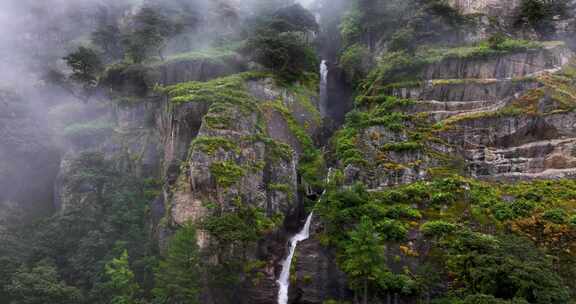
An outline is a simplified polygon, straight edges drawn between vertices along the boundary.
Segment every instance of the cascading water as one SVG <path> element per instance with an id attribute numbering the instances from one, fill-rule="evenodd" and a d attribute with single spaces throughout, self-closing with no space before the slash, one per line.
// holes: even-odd
<path id="1" fill-rule="evenodd" d="M 290 273 L 292 261 L 296 249 L 299 242 L 306 240 L 310 237 L 310 229 L 312 221 L 313 215 L 312 211 L 308 216 L 304 226 L 299 232 L 290 239 L 290 248 L 288 256 L 286 258 L 282 263 L 282 271 L 279 278 L 277 282 L 279 285 L 278 304 L 288 304 L 288 293 L 290 285 Z M 332 171 L 332 168 L 330 168 L 327 175 L 326 179 L 326 183 L 329 184 Z M 325 189 L 320 197 L 322 198 L 326 192 Z"/>
<path id="2" fill-rule="evenodd" d="M 310 229 L 313 213 L 310 213 L 302 230 L 290 239 L 290 250 L 288 255 L 282 264 L 282 271 L 280 276 L 278 280 L 279 288 L 278 300 L 278 304 L 287 304 L 288 300 L 288 294 L 290 283 L 290 273 L 292 261 L 296 248 L 298 243 L 305 240 L 309 238 Z"/>
<path id="3" fill-rule="evenodd" d="M 327 115 L 327 99 L 328 93 L 327 95 L 328 86 L 327 88 L 328 78 L 328 73 L 329 71 L 328 66 L 326 60 L 322 60 L 320 67 L 320 110 L 322 117 L 326 117 Z"/>

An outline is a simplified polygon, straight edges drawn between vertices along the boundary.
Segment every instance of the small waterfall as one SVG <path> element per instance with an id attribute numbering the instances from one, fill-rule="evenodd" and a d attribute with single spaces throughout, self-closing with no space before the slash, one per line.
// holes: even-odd
<path id="1" fill-rule="evenodd" d="M 310 236 L 310 229 L 312 221 L 313 215 L 312 211 L 308 216 L 304 226 L 300 231 L 290 239 L 290 248 L 289 253 L 285 260 L 282 263 L 282 271 L 279 278 L 277 282 L 279 285 L 278 304 L 288 304 L 288 295 L 290 284 L 290 274 L 293 257 L 295 253 L 298 243 L 302 241 L 307 240 Z M 326 179 L 326 184 L 330 184 L 330 179 L 332 172 L 332 168 L 329 168 L 328 173 Z M 321 198 L 326 192 L 326 188 L 322 193 Z"/>
<path id="2" fill-rule="evenodd" d="M 327 115 L 327 97 L 328 89 L 327 85 L 328 81 L 328 73 L 329 71 L 328 66 L 326 60 L 322 60 L 320 67 L 320 110 L 322 117 L 326 117 Z"/>
<path id="3" fill-rule="evenodd" d="M 292 261 L 296 248 L 298 243 L 305 240 L 309 238 L 310 229 L 313 213 L 310 213 L 302 230 L 290 239 L 290 249 L 289 254 L 286 258 L 282 263 L 282 271 L 280 276 L 277 282 L 279 285 L 278 304 L 288 304 L 288 294 L 290 283 L 290 273 Z"/>

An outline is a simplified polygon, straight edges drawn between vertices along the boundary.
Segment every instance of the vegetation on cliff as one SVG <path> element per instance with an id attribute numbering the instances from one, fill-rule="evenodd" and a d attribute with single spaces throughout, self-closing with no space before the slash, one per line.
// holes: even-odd
<path id="1" fill-rule="evenodd" d="M 511 16 L 493 16 L 491 11 L 465 15 L 466 9 L 444 0 L 313 0 L 309 10 L 293 1 L 147 0 L 141 5 L 120 1 L 76 12 L 74 19 L 90 19 L 89 30 L 79 28 L 54 61 L 42 62 L 41 93 L 49 96 L 49 117 L 55 119 L 64 154 L 55 188 L 56 214 L 30 222 L 16 207 L 0 211 L 0 302 L 12 304 L 171 304 L 268 303 L 275 300 L 277 276 L 288 236 L 301 225 L 306 212 L 314 211 L 311 238 L 296 252 L 290 275 L 290 300 L 296 303 L 571 304 L 576 297 L 576 180 L 563 177 L 573 176 L 575 164 L 573 112 L 576 108 L 576 71 L 567 42 L 530 40 L 558 39 L 568 14 L 564 1 L 521 0 Z M 321 87 L 354 94 L 346 106 L 320 93 Z M 352 107 L 341 126 L 331 120 L 326 104 L 337 112 Z M 21 109 L 0 113 L 0 125 L 9 127 Z M 319 53 L 331 71 L 319 83 Z M 17 205 L 0 194 L 0 207 Z M 63 40 L 71 36 L 55 27 L 54 32 Z M 469 70 L 475 70 L 471 78 L 457 76 Z M 345 7 L 336 17 L 325 13 Z M 83 101 L 70 107 L 69 99 Z M 333 28 L 320 28 L 318 21 Z"/>

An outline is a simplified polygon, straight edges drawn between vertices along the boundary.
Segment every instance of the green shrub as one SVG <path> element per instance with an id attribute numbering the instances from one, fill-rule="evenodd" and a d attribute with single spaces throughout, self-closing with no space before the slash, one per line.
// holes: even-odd
<path id="1" fill-rule="evenodd" d="M 240 52 L 250 57 L 254 61 L 271 70 L 282 80 L 291 83 L 301 79 L 308 73 L 315 73 L 319 64 L 318 58 L 313 48 L 303 38 L 301 34 L 291 32 L 281 33 L 266 31 L 262 31 L 249 38 L 245 46 Z"/>
<path id="2" fill-rule="evenodd" d="M 375 223 L 376 229 L 381 235 L 383 240 L 390 241 L 400 242 L 405 240 L 408 232 L 406 225 L 400 221 L 396 220 L 385 219 Z"/>
<path id="3" fill-rule="evenodd" d="M 572 215 L 569 220 L 570 225 L 575 226 L 576 226 L 576 215 Z"/>
<path id="4" fill-rule="evenodd" d="M 371 55 L 369 49 L 363 45 L 359 44 L 354 44 L 345 49 L 345 50 L 340 57 L 340 66 L 346 73 L 348 77 L 352 84 L 357 84 L 364 78 L 371 67 Z"/>
<path id="5" fill-rule="evenodd" d="M 359 41 L 361 37 L 363 29 L 362 22 L 362 13 L 356 4 L 351 10 L 347 12 L 345 16 L 342 19 L 340 26 L 340 32 L 345 46 L 351 45 Z"/>
<path id="6" fill-rule="evenodd" d="M 415 49 L 415 45 L 414 40 L 416 39 L 415 35 L 415 31 L 411 28 L 406 28 L 397 31 L 392 35 L 391 40 L 389 46 L 389 51 L 393 52 L 402 51 L 406 51 L 409 53 L 414 53 Z"/>
<path id="7" fill-rule="evenodd" d="M 443 221 L 439 220 L 437 221 L 433 221 L 427 222 L 422 225 L 420 229 L 424 235 L 428 236 L 439 237 L 455 232 L 457 228 L 457 225 Z"/>
<path id="8" fill-rule="evenodd" d="M 245 174 L 246 170 L 235 163 L 231 161 L 226 161 L 222 162 L 216 162 L 210 165 L 210 172 L 215 179 L 218 185 L 226 188 L 231 186 L 238 182 Z"/>
<path id="9" fill-rule="evenodd" d="M 192 148 L 206 153 L 210 155 L 214 155 L 219 149 L 223 149 L 225 151 L 233 151 L 240 154 L 240 149 L 237 144 L 229 139 L 222 137 L 197 137 L 192 143 Z"/>
<path id="10" fill-rule="evenodd" d="M 544 219 L 547 221 L 557 224 L 562 224 L 566 223 L 567 217 L 568 216 L 566 212 L 562 209 L 553 209 L 545 211 L 542 217 Z"/>
<path id="11" fill-rule="evenodd" d="M 566 16 L 568 1 L 564 0 L 522 0 L 519 10 L 519 13 L 516 22 L 518 26 L 528 25 L 534 28 L 541 36 L 545 37 L 553 33 L 555 29 L 554 22 L 553 23 L 555 16 L 559 16 L 563 17 Z"/>

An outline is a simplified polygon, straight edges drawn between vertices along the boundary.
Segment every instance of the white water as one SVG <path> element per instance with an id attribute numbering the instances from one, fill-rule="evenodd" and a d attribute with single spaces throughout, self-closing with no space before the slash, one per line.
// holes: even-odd
<path id="1" fill-rule="evenodd" d="M 310 235 L 310 229 L 313 213 L 310 213 L 308 216 L 305 224 L 301 231 L 295 235 L 290 239 L 290 249 L 289 254 L 286 258 L 282 263 L 282 271 L 280 276 L 277 282 L 279 285 L 278 304 L 287 304 L 288 300 L 288 294 L 290 283 L 290 273 L 292 261 L 297 245 L 300 242 L 308 239 Z"/>
<path id="2" fill-rule="evenodd" d="M 289 254 L 286 258 L 282 263 L 282 271 L 280 276 L 277 282 L 279 285 L 278 304 L 288 304 L 288 294 L 290 283 L 290 273 L 292 261 L 296 249 L 299 242 L 306 240 L 310 237 L 310 229 L 313 216 L 313 211 L 308 216 L 305 224 L 301 231 L 295 235 L 290 239 L 290 249 Z M 330 184 L 330 179 L 332 172 L 332 168 L 329 168 L 328 173 L 326 179 L 326 184 Z M 322 193 L 321 198 L 326 192 L 326 188 Z"/>
<path id="3" fill-rule="evenodd" d="M 320 110 L 323 117 L 325 117 L 327 113 L 327 103 L 326 105 L 327 97 L 327 89 L 328 73 L 329 71 L 328 66 L 326 60 L 322 60 L 320 68 L 320 77 L 321 75 L 320 82 Z"/>

